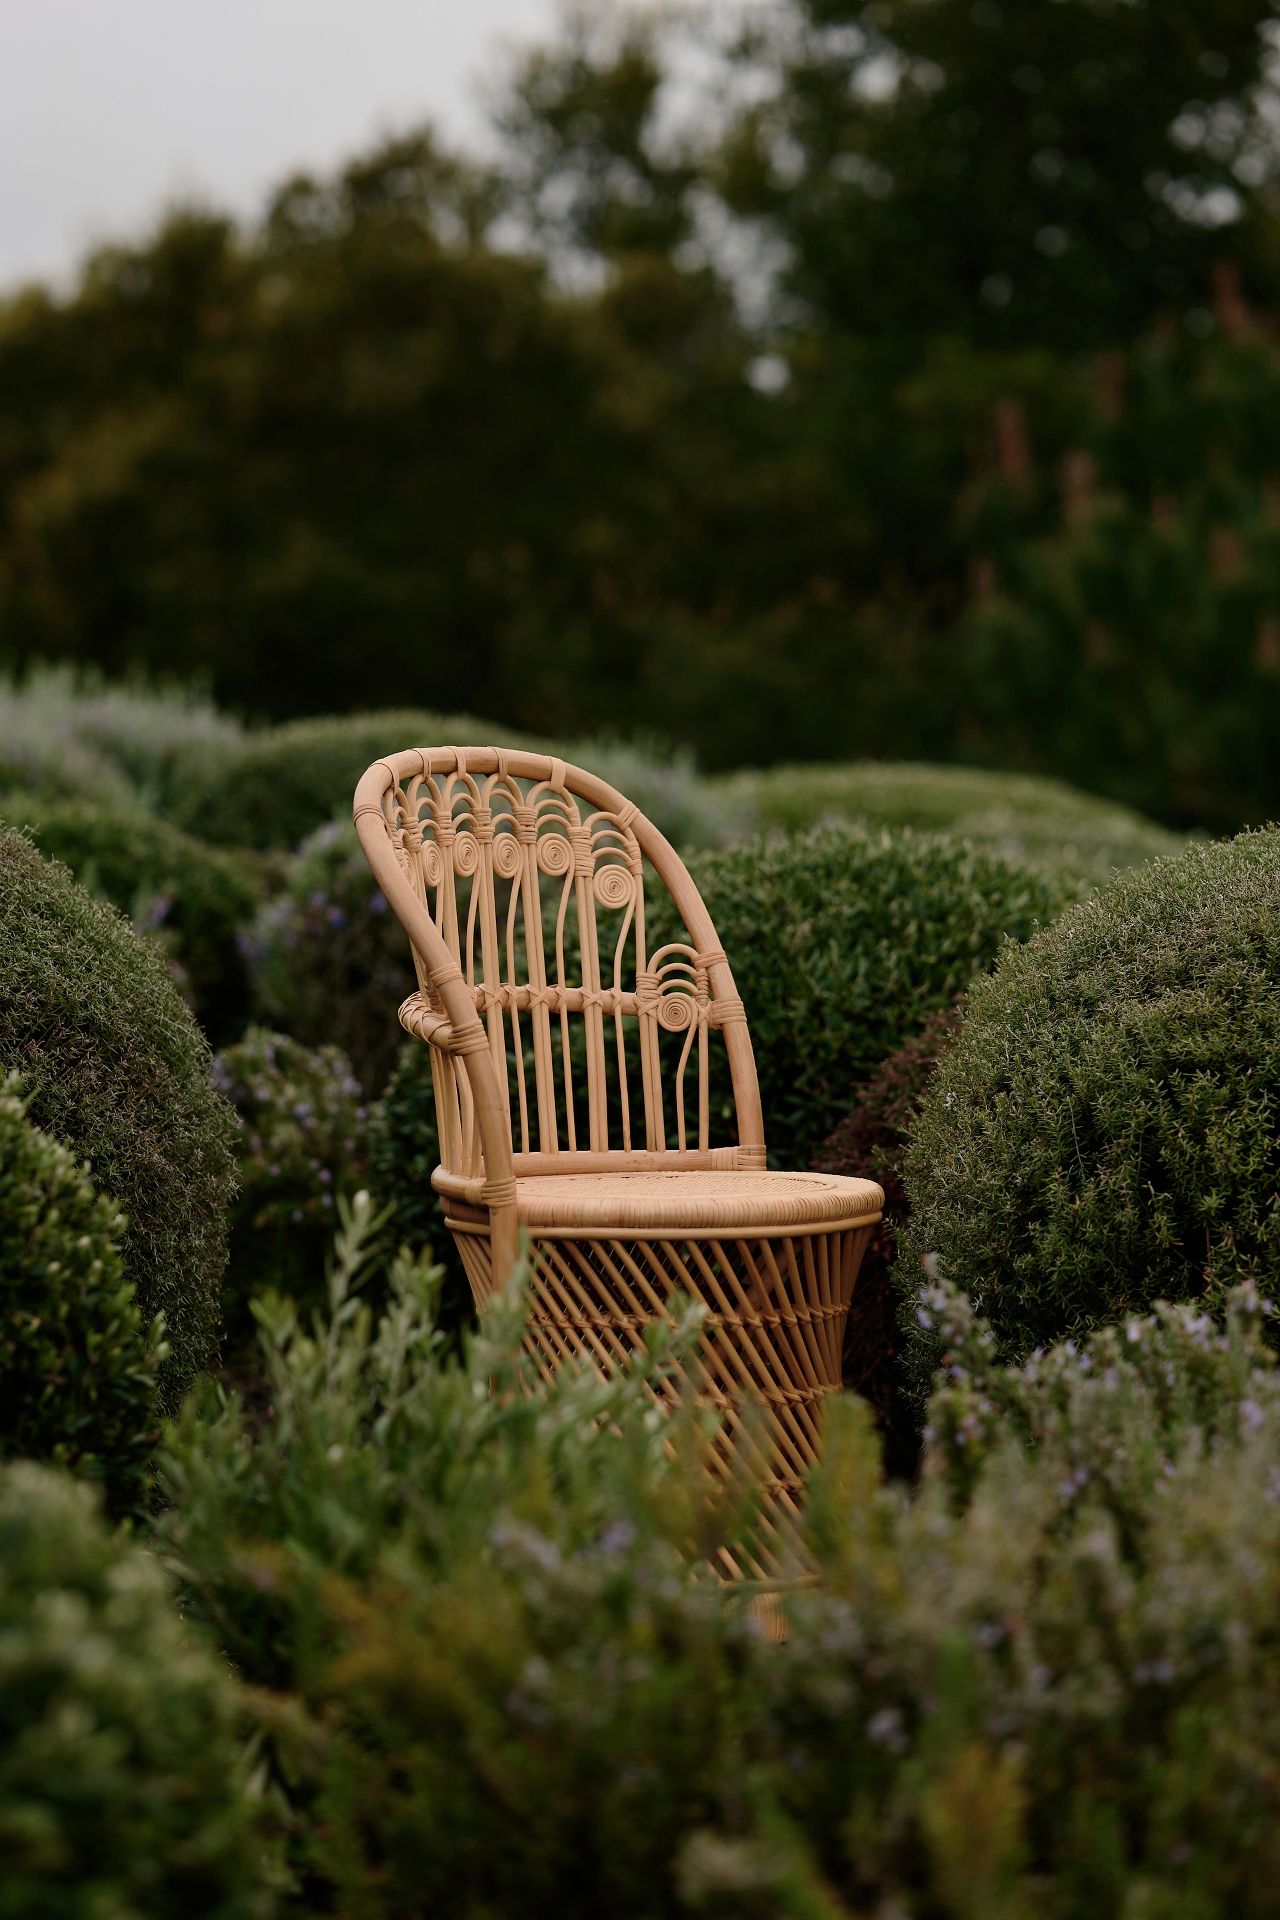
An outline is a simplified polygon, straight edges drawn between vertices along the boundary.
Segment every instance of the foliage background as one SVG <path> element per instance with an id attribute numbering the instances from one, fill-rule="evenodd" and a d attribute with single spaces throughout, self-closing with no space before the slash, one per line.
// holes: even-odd
<path id="1" fill-rule="evenodd" d="M 446 153 L 427 131 L 398 138 L 332 176 L 283 182 L 259 226 L 241 232 L 213 212 L 176 212 L 151 237 L 99 251 L 69 294 L 23 289 L 0 311 L 0 654 L 203 677 L 222 702 L 270 719 L 411 702 L 557 738 L 646 729 L 695 748 L 704 765 L 905 757 L 1048 772 L 1182 826 L 1235 827 L 1275 812 L 1280 649 L 1276 446 L 1277 164 L 1274 18 L 1265 0 L 1180 0 L 1176 7 L 1114 7 L 1097 0 L 795 2 L 686 20 L 590 8 L 529 59 L 500 103 L 494 162 Z"/>

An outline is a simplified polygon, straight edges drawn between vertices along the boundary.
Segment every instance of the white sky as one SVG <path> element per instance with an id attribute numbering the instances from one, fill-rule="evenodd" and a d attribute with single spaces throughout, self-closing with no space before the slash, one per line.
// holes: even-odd
<path id="1" fill-rule="evenodd" d="M 269 188 L 296 167 L 325 170 L 385 133 L 432 119 L 446 137 L 478 146 L 485 138 L 482 86 L 504 71 L 503 51 L 547 36 L 560 14 L 554 0 L 0 0 L 0 292 L 33 277 L 65 281 L 88 247 L 101 240 L 141 237 L 168 202 L 194 197 L 246 216 L 257 213 Z"/>

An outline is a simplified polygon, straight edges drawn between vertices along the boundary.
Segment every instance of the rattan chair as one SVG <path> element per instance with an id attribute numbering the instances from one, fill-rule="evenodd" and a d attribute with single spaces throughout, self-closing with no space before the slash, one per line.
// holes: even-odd
<path id="1" fill-rule="evenodd" d="M 607 1371 L 622 1363 L 678 1291 L 706 1303 L 700 1388 L 722 1408 L 724 1453 L 747 1450 L 774 1500 L 791 1512 L 819 1444 L 822 1397 L 841 1388 L 841 1346 L 853 1284 L 884 1194 L 873 1182 L 811 1173 L 767 1172 L 761 1105 L 746 1015 L 708 913 L 679 855 L 635 806 L 596 776 L 552 757 L 515 750 L 449 746 L 396 752 L 368 769 L 355 792 L 354 822 L 373 873 L 411 941 L 420 988 L 398 1009 L 401 1026 L 430 1046 L 442 1163 L 432 1178 L 479 1306 L 515 1262 L 520 1228 L 529 1234 L 532 1272 L 528 1343 L 545 1374 L 570 1355 L 587 1355 Z M 669 892 L 689 939 L 650 952 L 646 944 L 645 862 Z M 736 1141 L 711 1145 L 712 1047 L 724 1045 L 736 1112 Z M 766 1408 L 764 1425 L 743 1416 L 753 1396 Z"/>

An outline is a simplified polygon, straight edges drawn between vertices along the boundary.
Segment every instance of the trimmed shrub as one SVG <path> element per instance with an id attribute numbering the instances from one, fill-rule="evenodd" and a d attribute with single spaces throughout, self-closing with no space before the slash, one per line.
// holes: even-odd
<path id="1" fill-rule="evenodd" d="M 63 862 L 90 892 L 105 898 L 161 943 L 175 979 L 214 1045 L 242 1031 L 250 1009 L 250 986 L 238 935 L 253 920 L 261 903 L 262 885 L 242 859 L 209 847 L 140 809 L 113 811 L 83 800 L 43 802 L 12 794 L 0 803 L 0 811 L 14 827 L 25 827 L 45 857 Z"/>
<path id="2" fill-rule="evenodd" d="M 234 1114 L 212 1085 L 210 1051 L 153 945 L 140 939 L 115 909 L 90 897 L 65 868 L 43 860 L 28 839 L 0 828 L 0 1069 L 22 1074 L 32 1121 L 92 1163 L 95 1181 L 118 1202 L 128 1220 L 121 1247 L 144 1324 L 163 1312 L 170 1352 L 159 1373 L 160 1406 L 171 1409 L 216 1350 L 219 1293 L 227 1246 L 227 1210 L 234 1186 Z"/>
<path id="3" fill-rule="evenodd" d="M 1280 1096 L 1280 832 L 1269 830 L 1189 851 L 1120 879 L 1020 948 L 1007 948 L 994 975 L 973 987 L 958 1044 L 940 1065 L 912 1136 L 905 1171 L 912 1216 L 902 1246 L 916 1277 L 920 1258 L 935 1255 L 940 1272 L 975 1297 L 1009 1358 L 1149 1306 L 1154 1299 L 1201 1299 L 1215 1309 L 1227 1287 L 1248 1278 L 1269 1289 L 1280 1267 L 1280 1156 L 1275 1115 Z"/>
<path id="4" fill-rule="evenodd" d="M 334 1226 L 336 1196 L 358 1190 L 365 1182 L 367 1112 L 347 1058 L 336 1046 L 311 1050 L 282 1035 L 251 1027 L 239 1044 L 221 1051 L 214 1063 L 215 1083 L 236 1111 L 240 1190 L 232 1212 L 231 1252 L 223 1298 L 228 1334 L 232 1341 L 252 1331 L 248 1299 L 268 1284 L 276 1284 L 300 1302 L 323 1305 L 325 1261 Z"/>
<path id="5" fill-rule="evenodd" d="M 0 788 L 21 787 L 55 801 L 74 793 L 92 794 L 99 804 L 125 806 L 142 803 L 167 811 L 179 790 L 203 779 L 239 752 L 244 733 L 240 723 L 196 690 L 150 685 L 136 679 L 110 685 L 92 667 L 35 664 L 17 680 L 0 677 Z"/>
<path id="6" fill-rule="evenodd" d="M 447 743 L 515 745 L 538 744 L 493 723 L 468 716 L 446 716 L 415 710 L 393 711 L 294 721 L 246 738 L 237 756 L 225 760 L 211 775 L 197 777 L 176 802 L 175 817 L 189 832 L 217 845 L 289 851 L 335 816 L 349 815 L 355 786 L 368 765 L 385 753 L 410 746 Z"/>
<path id="7" fill-rule="evenodd" d="M 806 1165 L 849 1108 L 854 1090 L 934 1012 L 948 1007 L 1009 941 L 1025 941 L 1077 891 L 1039 872 L 946 838 L 849 826 L 823 829 L 794 840 L 696 856 L 690 866 L 732 965 L 751 1025 L 772 1165 Z M 650 945 L 679 936 L 670 905 L 655 902 Z M 720 1069 L 715 1105 L 722 1114 L 732 1110 L 726 1069 Z"/>
<path id="8" fill-rule="evenodd" d="M 152 1920 L 252 1920 L 271 1911 L 263 1843 L 254 1831 L 256 1810 L 243 1778 L 235 1693 L 218 1659 L 181 1623 L 156 1558 L 103 1527 L 92 1490 L 49 1468 L 23 1462 L 0 1466 L 0 1907 L 17 1920 L 82 1920 L 106 1915 Z"/>
<path id="9" fill-rule="evenodd" d="M 408 710 L 295 721 L 245 739 L 238 752 L 215 763 L 196 761 L 196 775 L 177 803 L 177 816 L 192 833 L 222 846 L 290 850 L 330 820 L 348 815 L 356 783 L 369 765 L 384 753 L 415 745 L 496 744 L 552 751 L 551 743 L 481 718 Z M 556 745 L 561 757 L 592 770 L 627 794 L 679 845 L 718 845 L 750 826 L 750 807 L 721 784 L 701 780 L 690 757 L 641 743 L 602 739 Z"/>
<path id="10" fill-rule="evenodd" d="M 380 1328 L 346 1294 L 361 1235 L 345 1232 L 329 1322 L 304 1335 L 288 1302 L 261 1304 L 275 1418 L 252 1426 L 233 1403 L 189 1407 L 168 1448 L 161 1544 L 185 1569 L 191 1610 L 217 1627 L 254 1689 L 249 1701 L 293 1812 L 297 1867 L 313 1907 L 400 1920 L 433 1909 L 523 1920 L 876 1912 L 919 1916 L 1043 1913 L 1078 1920 L 1139 1910 L 1262 1919 L 1274 1906 L 1280 1681 L 1274 1624 L 1280 1596 L 1280 1382 L 1250 1289 L 1229 1296 L 1225 1331 L 1189 1309 L 1166 1309 L 1011 1373 L 963 1298 L 939 1288 L 930 1300 L 952 1358 L 930 1416 L 934 1437 L 918 1496 L 884 1488 L 867 1409 L 851 1394 L 828 1401 L 825 1457 L 810 1486 L 799 1562 L 817 1580 L 784 1595 L 788 1639 L 761 1636 L 741 1591 L 706 1575 L 706 1555 L 745 1524 L 743 1508 L 703 1476 L 710 1425 L 687 1407 L 670 1423 L 655 1417 L 646 1378 L 674 1352 L 660 1341 L 628 1378 L 608 1384 L 571 1368 L 546 1385 L 520 1354 L 521 1299 L 509 1296 L 459 1362 L 442 1358 L 431 1320 L 432 1276 L 402 1259 Z"/>
<path id="11" fill-rule="evenodd" d="M 155 1372 L 164 1352 L 157 1323 L 144 1338 L 132 1286 L 125 1278 L 117 1244 L 125 1221 L 110 1201 L 96 1195 L 88 1177 L 66 1148 L 27 1122 L 16 1075 L 0 1083 L 0 1452 L 53 1461 L 103 1484 L 112 1514 L 140 1511 L 149 1484 L 148 1463 L 159 1435 L 155 1407 Z"/>
<path id="12" fill-rule="evenodd" d="M 377 886 L 351 825 L 334 821 L 321 828 L 304 843 L 285 890 L 263 910 L 245 940 L 259 1013 L 306 1046 L 338 1045 L 346 1055 L 367 1096 L 381 1090 L 393 1069 L 405 1036 L 396 1016 L 400 1002 L 417 987 L 408 939 Z"/>
<path id="13" fill-rule="evenodd" d="M 859 819 L 868 825 L 952 833 L 1016 861 L 1035 864 L 1098 884 L 1106 883 L 1114 870 L 1143 865 L 1153 858 L 1178 854 L 1186 838 L 1169 832 L 1133 809 L 1051 779 L 956 766 L 864 761 L 839 764 L 785 766 L 721 777 L 707 786 L 744 811 L 759 831 L 798 832 L 837 818 Z"/>

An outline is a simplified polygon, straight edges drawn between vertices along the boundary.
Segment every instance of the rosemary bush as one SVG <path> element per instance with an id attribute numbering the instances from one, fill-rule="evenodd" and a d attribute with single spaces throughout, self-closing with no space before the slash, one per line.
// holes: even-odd
<path id="1" fill-rule="evenodd" d="M 459 1358 L 445 1355 L 432 1317 L 436 1275 L 403 1254 L 395 1264 L 391 1303 L 376 1327 L 352 1286 L 375 1257 L 376 1216 L 365 1196 L 344 1215 L 329 1314 L 304 1329 L 292 1304 L 269 1298 L 258 1306 L 275 1415 L 251 1425 L 232 1401 L 190 1405 L 168 1443 L 158 1545 L 182 1579 L 188 1612 L 212 1625 L 243 1675 L 299 1886 L 313 1906 L 402 1920 L 415 1916 L 798 1916 L 895 1911 L 922 1920 L 1041 1911 L 1073 1920 L 1146 1913 L 1253 1918 L 1270 1914 L 1280 1853 L 1273 1794 L 1280 1749 L 1280 1675 L 1273 1625 L 1280 1597 L 1280 1376 L 1261 1332 L 1268 1313 L 1251 1288 L 1227 1297 L 1224 1321 L 1172 1306 L 1011 1369 L 962 1294 L 936 1286 L 923 1303 L 949 1356 L 933 1402 L 925 1477 L 917 1496 L 885 1485 L 867 1408 L 851 1395 L 829 1402 L 825 1459 L 813 1478 L 794 1565 L 817 1579 L 785 1594 L 789 1639 L 762 1636 L 745 1595 L 707 1576 L 707 1554 L 751 1525 L 750 1501 L 705 1473 L 712 1420 L 689 1405 L 664 1421 L 647 1384 L 694 1335 L 696 1314 L 613 1384 L 570 1369 L 545 1386 L 521 1357 L 518 1283 Z"/>
<path id="2" fill-rule="evenodd" d="M 416 986 L 408 940 L 376 883 L 350 823 L 329 822 L 305 841 L 284 889 L 262 912 L 245 939 L 260 1013 L 305 1046 L 340 1045 L 368 1096 L 382 1090 L 392 1070 L 404 1037 L 396 1017 L 399 1004 Z"/>
<path id="3" fill-rule="evenodd" d="M 0 1908 L 15 1920 L 83 1920 L 107 1915 L 136 1920 L 265 1920 L 271 1909 L 271 1882 L 237 1729 L 238 1705 L 231 1681 L 209 1646 L 178 1619 L 172 1594 L 153 1555 L 103 1525 L 92 1490 L 47 1467 L 15 1461 L 0 1467 Z"/>
<path id="4" fill-rule="evenodd" d="M 1280 1156 L 1275 1117 L 1280 1091 L 1280 831 L 1270 829 L 1189 850 L 1119 879 L 1022 946 L 1007 946 L 993 975 L 974 983 L 957 1043 L 939 1064 L 913 1132 L 904 1173 L 912 1214 L 901 1245 L 914 1276 L 923 1257 L 978 1301 L 1008 1357 L 1148 1308 L 1155 1299 L 1201 1299 L 1215 1309 L 1229 1287 L 1247 1279 L 1268 1290 L 1280 1259 Z M 931 1356 L 923 1350 L 917 1364 L 926 1378 Z"/>

